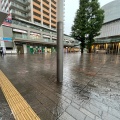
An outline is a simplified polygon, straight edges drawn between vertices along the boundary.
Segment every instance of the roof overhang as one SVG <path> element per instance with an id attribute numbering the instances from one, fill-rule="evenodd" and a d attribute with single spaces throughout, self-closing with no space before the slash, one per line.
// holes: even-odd
<path id="1" fill-rule="evenodd" d="M 0 26 L 1 26 L 4 20 L 8 15 L 8 13 L 6 12 L 0 11 Z"/>

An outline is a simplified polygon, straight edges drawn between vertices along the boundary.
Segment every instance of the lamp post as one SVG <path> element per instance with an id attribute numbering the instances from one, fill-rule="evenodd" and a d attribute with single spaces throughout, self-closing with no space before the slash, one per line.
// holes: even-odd
<path id="1" fill-rule="evenodd" d="M 62 82 L 63 80 L 63 15 L 64 3 L 63 5 L 64 1 L 65 0 L 57 0 L 57 80 L 58 82 Z"/>

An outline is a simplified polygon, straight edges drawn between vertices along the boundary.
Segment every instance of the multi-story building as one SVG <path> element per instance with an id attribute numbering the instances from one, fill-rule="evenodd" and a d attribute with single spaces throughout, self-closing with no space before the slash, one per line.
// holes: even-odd
<path id="1" fill-rule="evenodd" d="M 1 3 L 1 10 L 7 12 L 9 12 L 9 4 L 10 4 L 9 0 L 2 0 L 0 1 Z"/>
<path id="2" fill-rule="evenodd" d="M 45 26 L 51 28 L 56 29 L 56 12 L 57 4 L 56 0 L 1 0 L 1 7 L 3 11 L 9 12 L 11 13 L 13 18 L 21 18 L 25 20 L 30 21 L 39 25 Z"/>
<path id="3" fill-rule="evenodd" d="M 2 10 L 7 11 L 9 11 L 10 15 L 11 17 L 12 15 L 12 23 L 9 25 L 5 26 L 5 23 L 0 29 L 0 36 L 2 39 L 2 41 L 4 41 L 7 52 L 12 52 L 17 53 L 15 52 L 22 53 L 37 53 L 38 51 L 41 52 L 48 52 L 55 51 L 56 47 L 57 37 L 56 28 L 57 10 L 56 12 L 57 6 L 57 1 L 55 0 L 1 0 L 1 6 Z M 75 44 L 78 44 L 74 39 L 66 35 L 64 35 L 64 47 L 66 48 L 70 47 L 74 47 Z M 11 22 L 10 19 L 6 19 L 7 22 Z"/>
<path id="4" fill-rule="evenodd" d="M 56 16 L 57 10 L 56 12 L 57 4 L 56 0 L 33 0 L 32 3 L 32 7 L 30 8 L 34 9 L 32 11 L 32 19 L 31 21 L 35 23 L 41 24 L 43 26 L 50 27 L 48 28 L 56 29 L 56 22 L 57 14 Z"/>
<path id="5" fill-rule="evenodd" d="M 102 8 L 105 12 L 104 15 L 105 13 L 105 17 L 103 25 L 100 31 L 100 35 L 97 37 L 96 38 L 95 43 L 96 49 L 103 49 L 110 53 L 120 53 L 120 13 L 119 15 L 120 11 L 120 0 L 115 0 L 103 6 Z"/>

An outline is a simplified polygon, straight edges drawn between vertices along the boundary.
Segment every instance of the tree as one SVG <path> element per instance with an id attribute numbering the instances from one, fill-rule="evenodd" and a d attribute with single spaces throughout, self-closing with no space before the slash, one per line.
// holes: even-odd
<path id="1" fill-rule="evenodd" d="M 82 54 L 85 47 L 86 45 L 90 52 L 91 45 L 92 45 L 94 41 L 94 37 L 98 35 L 99 35 L 99 31 L 102 26 L 102 25 L 104 18 L 104 11 L 100 9 L 100 4 L 99 6 L 98 0 L 80 0 L 80 3 L 79 8 L 76 13 L 76 15 L 74 21 L 74 25 L 72 27 L 72 35 L 71 33 L 72 37 L 73 37 L 81 42 L 80 47 L 81 45 L 81 52 Z"/>
<path id="2" fill-rule="evenodd" d="M 91 47 L 94 42 L 94 38 L 100 34 L 99 32 L 102 26 L 104 18 L 104 12 L 101 8 L 100 10 L 100 6 L 98 0 L 91 0 L 89 3 L 89 5 L 87 11 L 88 16 L 87 14 L 88 18 L 87 25 L 87 38 L 86 42 L 87 48 L 90 54 L 91 50 Z"/>
<path id="3" fill-rule="evenodd" d="M 86 32 L 87 27 L 86 29 L 87 18 L 86 13 L 87 13 L 87 9 L 86 9 L 89 3 L 89 0 L 80 0 L 80 3 L 79 8 L 76 13 L 76 16 L 74 20 L 74 25 L 72 27 L 72 37 L 73 37 L 81 42 L 80 47 L 81 45 L 81 52 L 82 54 L 85 47 L 85 37 L 87 30 Z"/>

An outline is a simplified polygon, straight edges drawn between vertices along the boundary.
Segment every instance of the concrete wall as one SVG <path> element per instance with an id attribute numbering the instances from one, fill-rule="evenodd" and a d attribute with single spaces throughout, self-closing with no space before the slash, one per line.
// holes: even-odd
<path id="1" fill-rule="evenodd" d="M 0 37 L 3 37 L 3 29 L 1 25 L 0 28 Z"/>
<path id="2" fill-rule="evenodd" d="M 10 27 L 3 26 L 3 36 L 5 37 L 12 38 L 13 37 L 12 28 Z"/>
<path id="3" fill-rule="evenodd" d="M 120 20 L 119 20 L 106 24 L 103 25 L 100 31 L 101 34 L 97 37 L 95 38 L 104 38 L 114 36 L 119 36 L 120 34 Z"/>
<path id="4" fill-rule="evenodd" d="M 4 37 L 8 38 L 12 38 L 13 36 L 12 28 L 10 27 L 2 26 L 3 36 Z M 5 43 L 5 47 L 13 47 L 13 42 L 11 40 L 10 42 L 8 41 L 6 42 Z"/>

